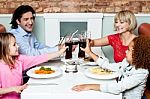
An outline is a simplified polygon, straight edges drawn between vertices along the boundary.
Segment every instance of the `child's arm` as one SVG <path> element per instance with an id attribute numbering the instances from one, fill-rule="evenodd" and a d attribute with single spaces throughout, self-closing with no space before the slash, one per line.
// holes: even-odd
<path id="1" fill-rule="evenodd" d="M 91 51 L 91 48 L 89 44 L 89 40 L 87 40 L 86 43 L 86 48 L 85 49 L 83 48 L 80 49 L 84 51 L 96 62 L 97 62 L 100 67 L 112 70 L 113 71 L 118 71 L 120 67 L 121 65 L 122 67 L 122 63 L 109 63 L 109 60 L 108 59 L 104 57 L 100 57 L 96 55 L 96 54 Z"/>
<path id="2" fill-rule="evenodd" d="M 138 89 L 140 89 L 144 87 L 144 83 L 146 82 L 147 76 L 149 73 L 148 71 L 143 69 L 138 69 L 140 70 L 135 70 L 133 74 L 132 72 L 132 75 L 124 77 L 126 76 L 124 76 L 121 81 L 112 83 L 108 83 L 96 84 L 82 84 L 73 86 L 72 90 L 80 92 L 78 91 L 81 91 L 92 90 L 105 92 L 115 94 L 119 94 L 126 91 L 127 90 L 129 90 L 133 88 L 138 87 Z"/>
<path id="3" fill-rule="evenodd" d="M 26 69 L 39 64 L 46 62 L 51 59 L 58 57 L 65 52 L 65 51 L 67 47 L 64 47 L 59 50 L 60 51 L 45 54 L 40 55 L 36 56 L 32 56 L 20 55 L 19 60 L 23 62 L 23 64 L 22 67 L 23 65 L 23 70 L 27 70 Z"/>
<path id="4" fill-rule="evenodd" d="M 91 47 L 89 43 L 89 40 L 87 40 L 86 43 L 86 48 L 85 49 L 83 48 L 79 48 L 84 51 L 86 52 L 84 53 L 87 53 L 95 62 L 98 58 L 98 56 L 91 51 Z"/>
<path id="5" fill-rule="evenodd" d="M 59 51 L 51 53 L 48 53 L 48 60 L 50 60 L 54 58 L 58 57 L 64 53 L 67 47 L 63 46 Z"/>
<path id="6" fill-rule="evenodd" d="M 17 86 L 6 88 L 0 88 L 0 95 L 1 95 L 12 92 L 21 93 L 22 91 L 23 90 L 28 86 L 25 84 L 21 86 Z"/>

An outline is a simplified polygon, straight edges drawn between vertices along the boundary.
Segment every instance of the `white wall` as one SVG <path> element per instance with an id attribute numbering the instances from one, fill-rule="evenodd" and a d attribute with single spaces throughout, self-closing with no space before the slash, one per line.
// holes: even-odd
<path id="1" fill-rule="evenodd" d="M 35 21 L 34 32 L 37 37 L 40 41 L 44 42 L 44 38 L 45 40 L 44 35 L 44 31 L 45 33 L 44 29 L 45 25 L 44 27 L 44 19 L 42 14 L 37 14 L 36 17 Z M 10 21 L 11 23 L 11 20 L 12 14 L 0 14 L 0 24 L 2 24 L 6 27 L 7 31 L 10 30 L 11 26 Z"/>
<path id="2" fill-rule="evenodd" d="M 45 34 L 44 36 L 45 31 L 44 26 L 45 28 L 44 23 L 44 19 L 42 14 L 37 14 L 37 16 L 35 22 L 34 32 L 37 37 L 41 42 L 45 42 L 45 36 L 44 38 Z M 104 14 L 103 23 L 102 32 L 102 36 L 105 36 L 116 32 L 113 31 L 113 25 L 114 21 L 113 23 L 114 14 Z M 0 23 L 4 25 L 5 25 L 6 29 L 9 30 L 10 28 L 10 24 L 9 24 L 11 20 L 11 16 L 13 15 L 10 14 L 0 14 Z M 150 23 L 150 14 L 137 14 L 136 17 L 137 17 L 138 25 L 145 22 Z M 104 54 L 112 61 L 113 61 L 113 59 L 112 52 L 113 52 L 111 47 L 109 46 L 105 47 L 103 47 Z M 137 34 L 137 29 L 135 31 Z"/>

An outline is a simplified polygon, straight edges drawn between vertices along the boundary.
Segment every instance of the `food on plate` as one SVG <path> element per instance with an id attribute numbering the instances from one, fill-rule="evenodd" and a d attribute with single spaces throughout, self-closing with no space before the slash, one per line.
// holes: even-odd
<path id="1" fill-rule="evenodd" d="M 94 62 L 94 60 L 90 57 L 86 57 L 85 56 L 84 61 L 90 62 Z"/>
<path id="2" fill-rule="evenodd" d="M 55 72 L 55 70 L 53 70 L 49 67 L 42 67 L 44 66 L 40 67 L 40 69 L 34 71 L 36 75 L 37 74 L 51 74 Z"/>
<path id="3" fill-rule="evenodd" d="M 107 69 L 105 69 L 98 67 L 94 67 L 89 69 L 91 73 L 101 75 L 106 75 L 114 73 L 113 72 Z"/>

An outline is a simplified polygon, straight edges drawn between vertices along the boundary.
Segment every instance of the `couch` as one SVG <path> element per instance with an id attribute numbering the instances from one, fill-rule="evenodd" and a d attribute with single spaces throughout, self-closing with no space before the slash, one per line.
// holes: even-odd
<path id="1" fill-rule="evenodd" d="M 150 37 L 150 23 L 142 23 L 138 28 L 138 34 L 141 35 L 145 35 Z M 145 93 L 146 99 L 150 99 L 150 74 L 149 74 L 146 85 L 146 89 L 144 95 Z"/>

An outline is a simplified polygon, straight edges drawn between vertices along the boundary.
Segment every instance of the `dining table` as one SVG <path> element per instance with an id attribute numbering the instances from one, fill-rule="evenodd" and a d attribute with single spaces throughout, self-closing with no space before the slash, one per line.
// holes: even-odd
<path id="1" fill-rule="evenodd" d="M 77 67 L 78 72 L 74 73 L 72 72 L 66 73 L 65 71 L 66 65 L 60 60 L 62 59 L 57 59 L 55 60 L 51 60 L 45 63 L 39 65 L 42 66 L 46 66 L 57 67 L 61 69 L 62 71 L 62 73 L 58 76 L 54 77 L 42 78 L 38 78 L 30 77 L 27 83 L 28 85 L 28 87 L 22 91 L 21 95 L 21 99 L 82 99 L 92 99 L 90 98 L 97 99 L 122 99 L 122 94 L 117 94 L 106 93 L 99 91 L 87 90 L 89 91 L 79 91 L 81 92 L 74 91 L 73 92 L 72 87 L 78 84 L 96 84 L 109 83 L 111 84 L 117 80 L 113 79 L 97 79 L 89 77 L 84 74 L 84 71 L 89 68 L 94 67 L 90 65 L 82 65 L 78 64 Z"/>

